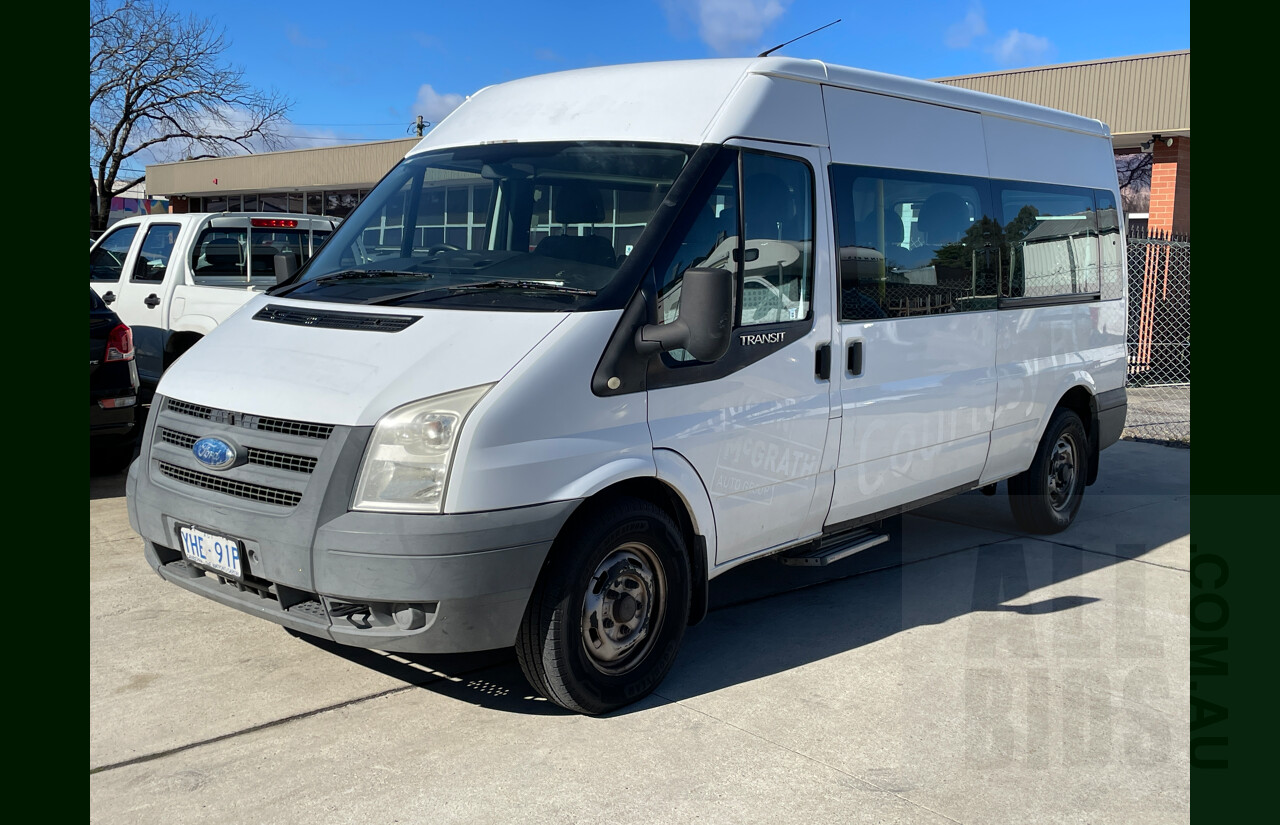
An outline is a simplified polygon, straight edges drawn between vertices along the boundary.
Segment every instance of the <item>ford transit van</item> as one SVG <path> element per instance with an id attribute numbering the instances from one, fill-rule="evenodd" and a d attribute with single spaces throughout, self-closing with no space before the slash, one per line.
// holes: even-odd
<path id="1" fill-rule="evenodd" d="M 163 375 L 128 483 L 128 511 L 151 566 L 174 585 L 305 634 L 380 650 L 438 653 L 513 647 L 532 686 L 549 700 L 582 713 L 604 713 L 647 695 L 671 668 L 686 628 L 706 615 L 708 582 L 738 564 L 771 555 L 800 564 L 825 564 L 885 541 L 883 521 L 912 507 L 1007 480 L 1013 514 L 1027 532 L 1052 533 L 1071 525 L 1106 447 L 1118 439 L 1125 418 L 1125 255 L 1108 127 L 1095 120 L 949 86 L 787 57 L 622 65 L 537 76 L 486 88 L 470 97 L 400 161 L 298 273 L 248 302 Z"/>

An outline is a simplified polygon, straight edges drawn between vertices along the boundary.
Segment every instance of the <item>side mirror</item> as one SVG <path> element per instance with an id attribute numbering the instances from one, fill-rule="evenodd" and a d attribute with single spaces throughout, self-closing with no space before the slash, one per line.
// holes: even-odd
<path id="1" fill-rule="evenodd" d="M 660 351 L 669 351 L 683 348 L 699 361 L 709 362 L 718 360 L 727 353 L 731 340 L 735 287 L 733 275 L 729 270 L 721 268 L 690 268 L 684 273 L 680 286 L 680 308 L 678 318 L 670 323 L 644 325 L 637 332 L 635 341 L 638 352 L 645 355 Z"/>
<path id="2" fill-rule="evenodd" d="M 297 271 L 296 259 L 293 254 L 275 254 L 273 258 L 274 273 L 277 284 L 281 284 L 288 280 Z"/>

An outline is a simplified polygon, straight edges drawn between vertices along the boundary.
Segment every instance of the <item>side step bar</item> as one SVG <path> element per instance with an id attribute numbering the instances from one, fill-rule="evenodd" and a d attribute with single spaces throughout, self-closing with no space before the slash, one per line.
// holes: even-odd
<path id="1" fill-rule="evenodd" d="M 808 544 L 776 557 L 782 564 L 793 566 L 825 566 L 857 553 L 890 541 L 890 535 L 864 528 Z"/>

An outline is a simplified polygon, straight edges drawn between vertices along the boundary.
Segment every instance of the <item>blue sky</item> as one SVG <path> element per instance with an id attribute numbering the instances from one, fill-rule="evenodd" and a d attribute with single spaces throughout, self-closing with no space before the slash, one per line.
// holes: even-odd
<path id="1" fill-rule="evenodd" d="M 285 133 L 298 147 L 405 137 L 415 114 L 437 123 L 463 97 L 487 85 L 533 74 L 613 63 L 751 55 L 840 17 L 844 21 L 776 53 L 923 78 L 930 78 L 1190 48 L 1190 0 L 1175 0 L 1154 13 L 1099 0 L 1077 0 L 1071 3 L 999 2 L 840 2 L 836 0 L 663 0 L 530 2 L 458 0 L 288 3 L 170 0 L 171 10 L 210 18 L 224 27 L 231 45 L 224 56 L 244 69 L 249 83 L 283 92 L 295 101 Z"/>

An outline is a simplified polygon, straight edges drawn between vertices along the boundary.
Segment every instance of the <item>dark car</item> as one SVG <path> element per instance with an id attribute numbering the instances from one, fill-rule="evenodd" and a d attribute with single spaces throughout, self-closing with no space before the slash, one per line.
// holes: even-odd
<path id="1" fill-rule="evenodd" d="M 90 445 L 91 467 L 108 471 L 118 471 L 132 459 L 138 434 L 136 426 L 139 382 L 131 330 L 91 289 L 90 312 Z"/>

